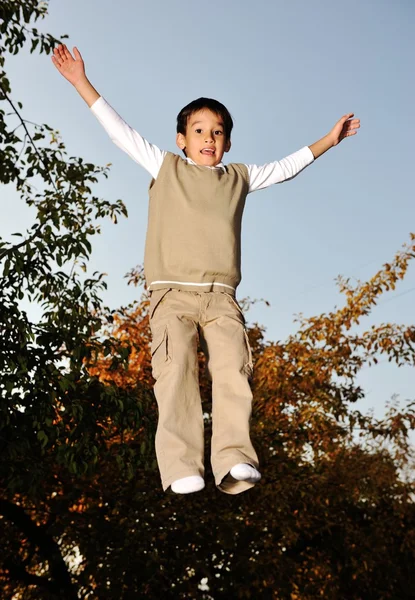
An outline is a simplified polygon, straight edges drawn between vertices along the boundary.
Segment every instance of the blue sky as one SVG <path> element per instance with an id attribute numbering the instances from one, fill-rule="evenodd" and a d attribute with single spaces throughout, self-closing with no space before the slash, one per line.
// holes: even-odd
<path id="1" fill-rule="evenodd" d="M 248 196 L 243 222 L 242 279 L 236 297 L 264 298 L 272 304 L 256 303 L 248 313 L 248 321 L 264 324 L 268 340 L 283 340 L 298 327 L 293 321 L 295 313 L 311 316 L 330 311 L 344 303 L 334 281 L 337 275 L 366 280 L 391 259 L 415 229 L 413 178 L 413 101 L 415 90 L 413 74 L 415 5 L 409 0 L 348 2 L 322 0 L 298 2 L 227 0 L 204 3 L 154 0 L 150 3 L 102 0 L 50 2 L 48 17 L 36 26 L 55 35 L 69 34 L 68 47 L 77 46 L 83 55 L 89 80 L 127 122 L 160 148 L 175 151 L 175 116 L 184 105 L 200 96 L 216 97 L 230 109 L 235 122 L 232 151 L 226 156 L 227 161 L 260 164 L 278 159 L 324 136 L 344 113 L 353 112 L 361 119 L 361 131 L 324 155 L 292 181 Z M 46 123 L 59 130 L 70 154 L 100 165 L 112 162 L 110 177 L 97 185 L 94 193 L 112 200 L 123 198 L 130 215 L 116 226 L 108 221 L 95 243 L 91 267 L 107 273 L 108 291 L 104 299 L 113 309 L 137 297 L 137 290 L 127 287 L 124 275 L 133 266 L 143 262 L 149 175 L 113 144 L 77 92 L 59 75 L 49 56 L 24 53 L 6 58 L 14 99 L 22 101 L 24 118 L 39 123 Z M 372 406 L 380 416 L 392 394 L 415 398 L 414 368 L 399 369 L 386 362 L 362 371 L 358 380 L 368 395 L 359 407 L 364 410 Z M 415 264 L 411 264 L 405 280 L 381 301 L 362 327 L 389 322 L 410 324 L 415 322 Z M 0 233 L 5 236 L 30 224 L 30 210 L 25 210 L 11 188 L 2 191 L 3 216 Z"/>

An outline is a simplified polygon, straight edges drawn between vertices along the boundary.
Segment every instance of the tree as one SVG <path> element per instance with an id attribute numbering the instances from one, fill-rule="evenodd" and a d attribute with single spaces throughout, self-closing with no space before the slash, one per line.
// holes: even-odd
<path id="1" fill-rule="evenodd" d="M 103 490 L 100 503 L 109 513 L 124 547 L 114 547 L 107 561 L 98 558 L 106 574 L 98 583 L 98 597 L 127 597 L 132 588 L 138 596 L 182 598 L 285 598 L 306 600 L 314 598 L 412 598 L 415 588 L 411 565 L 415 553 L 412 455 L 408 433 L 415 428 L 414 401 L 401 409 L 394 403 L 381 421 L 352 408 L 365 394 L 356 384 L 356 376 L 363 366 L 375 364 L 383 355 L 398 365 L 414 364 L 415 326 L 385 324 L 357 333 L 356 326 L 369 313 L 381 295 L 403 280 L 410 260 L 415 257 L 415 236 L 411 234 L 411 242 L 367 282 L 351 287 L 346 279 L 339 278 L 339 287 L 346 297 L 345 305 L 337 311 L 308 319 L 300 318 L 300 328 L 284 343 L 263 343 L 263 329 L 256 324 L 248 328 L 255 362 L 254 379 L 255 418 L 252 430 L 264 469 L 264 481 L 248 494 L 229 499 L 208 486 L 203 495 L 185 499 L 167 498 L 146 484 L 144 473 L 125 493 L 122 480 L 108 493 Z M 144 295 L 141 303 L 119 311 L 110 334 L 136 346 L 136 358 L 128 367 L 111 372 L 108 358 L 102 357 L 97 367 L 101 379 L 127 385 L 145 372 L 142 365 L 149 365 L 147 300 Z M 204 374 L 204 357 L 200 355 L 200 379 L 205 410 L 210 411 L 209 383 Z M 94 573 L 96 565 L 87 560 L 84 575 Z M 116 535 L 107 529 L 103 548 Z M 129 278 L 136 283 L 142 282 L 139 270 Z M 88 544 L 80 549 L 84 556 L 93 554 Z M 111 581 L 111 589 L 104 586 L 104 581 Z M 242 302 L 248 308 L 250 298 Z M 96 545 L 98 536 L 89 542 Z"/>
<path id="2" fill-rule="evenodd" d="M 114 352 L 113 340 L 98 343 L 98 333 L 102 326 L 100 293 L 105 287 L 102 274 L 94 273 L 88 276 L 87 263 L 91 250 L 91 236 L 98 234 L 100 219 L 127 213 L 121 199 L 113 203 L 94 196 L 91 187 L 101 175 L 107 178 L 110 165 L 98 167 L 79 158 L 67 156 L 65 146 L 57 132 L 47 125 L 32 125 L 21 114 L 22 104 L 13 100 L 10 83 L 5 70 L 7 52 L 15 54 L 27 43 L 31 41 L 31 52 L 37 50 L 48 54 L 59 39 L 41 33 L 29 23 L 45 16 L 48 3 L 32 1 L 3 1 L 0 6 L 0 102 L 0 183 L 14 186 L 21 200 L 35 211 L 34 223 L 27 232 L 13 234 L 14 241 L 0 240 L 0 257 L 2 272 L 0 283 L 0 477 L 3 498 L 0 514 L 28 541 L 25 557 L 6 552 L 4 566 L 8 577 L 28 582 L 35 577 L 26 570 L 37 552 L 48 562 L 51 579 L 37 577 L 38 583 L 61 597 L 73 598 L 75 593 L 59 549 L 51 537 L 29 522 L 22 505 L 32 508 L 41 503 L 52 480 L 59 487 L 59 473 L 70 475 L 87 474 L 95 469 L 98 453 L 107 453 L 108 439 L 118 435 L 120 423 L 123 430 L 140 421 L 139 400 L 125 393 L 114 385 L 103 385 L 89 373 L 86 364 L 93 359 L 98 347 L 105 352 Z M 122 439 L 119 443 L 119 463 L 125 466 L 129 461 Z M 28 305 L 39 307 L 40 317 L 35 319 L 27 315 Z M 113 354 L 115 361 L 126 359 L 126 353 Z M 56 471 L 50 470 L 52 461 Z"/>

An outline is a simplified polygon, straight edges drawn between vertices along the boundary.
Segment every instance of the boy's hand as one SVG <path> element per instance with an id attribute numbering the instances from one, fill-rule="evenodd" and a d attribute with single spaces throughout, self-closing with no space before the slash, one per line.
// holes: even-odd
<path id="1" fill-rule="evenodd" d="M 75 57 L 74 59 L 65 44 L 61 44 L 54 49 L 54 54 L 52 57 L 52 61 L 58 70 L 69 82 L 75 86 L 81 82 L 86 76 L 84 63 L 80 53 L 75 46 L 73 50 Z"/>
<path id="2" fill-rule="evenodd" d="M 349 137 L 355 135 L 360 127 L 360 119 L 352 119 L 355 113 L 350 113 L 342 116 L 329 133 L 320 140 L 309 146 L 309 147 L 316 159 L 334 146 L 338 145 L 345 137 Z"/>
<path id="3" fill-rule="evenodd" d="M 88 105 L 90 108 L 100 96 L 100 95 L 97 91 L 91 84 L 87 78 L 85 72 L 84 62 L 80 53 L 76 47 L 73 49 L 75 57 L 74 59 L 65 44 L 61 44 L 54 49 L 54 55 L 52 56 L 52 60 L 58 70 L 75 88 Z"/>
<path id="4" fill-rule="evenodd" d="M 356 134 L 359 127 L 360 129 L 360 119 L 352 119 L 355 113 L 350 113 L 343 116 L 335 125 L 328 135 L 332 142 L 333 147 L 338 144 L 345 138 Z"/>

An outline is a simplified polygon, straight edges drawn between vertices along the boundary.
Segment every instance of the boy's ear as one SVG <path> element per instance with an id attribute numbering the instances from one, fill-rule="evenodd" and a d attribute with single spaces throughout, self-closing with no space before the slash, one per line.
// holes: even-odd
<path id="1" fill-rule="evenodd" d="M 177 133 L 176 138 L 176 143 L 178 147 L 182 150 L 184 150 L 186 146 L 185 140 L 185 136 L 181 133 Z"/>
<path id="2" fill-rule="evenodd" d="M 225 152 L 229 152 L 231 148 L 231 140 L 228 140 L 226 144 L 225 145 Z"/>

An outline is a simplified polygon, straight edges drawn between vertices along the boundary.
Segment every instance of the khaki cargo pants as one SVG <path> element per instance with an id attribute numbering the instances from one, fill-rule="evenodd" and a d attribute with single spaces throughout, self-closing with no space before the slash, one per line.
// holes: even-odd
<path id="1" fill-rule="evenodd" d="M 252 377 L 252 357 L 243 314 L 235 298 L 224 292 L 200 292 L 185 291 L 169 288 L 151 292 L 149 313 L 152 336 L 152 369 L 155 382 L 154 390 L 159 412 L 159 418 L 155 446 L 162 484 L 164 491 L 177 479 L 193 475 L 204 476 L 204 426 L 198 376 L 197 344 L 199 340 L 207 361 L 207 369 L 212 382 L 212 423 L 211 462 L 216 485 L 225 493 L 237 494 L 251 488 L 255 484 L 236 480 L 230 476 L 229 471 L 236 463 L 247 463 L 258 468 L 258 458 L 250 440 L 249 425 L 251 415 L 252 395 L 249 383 Z"/>

